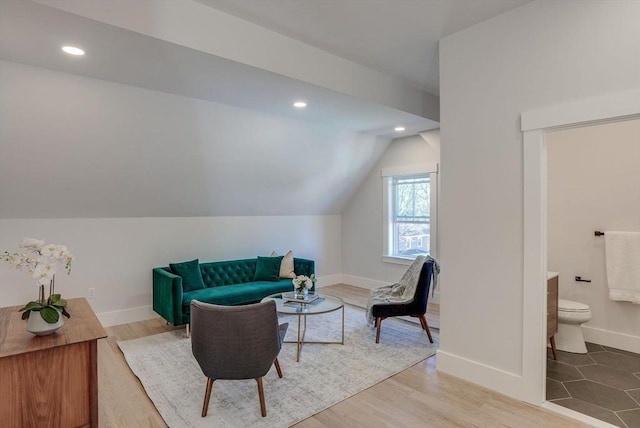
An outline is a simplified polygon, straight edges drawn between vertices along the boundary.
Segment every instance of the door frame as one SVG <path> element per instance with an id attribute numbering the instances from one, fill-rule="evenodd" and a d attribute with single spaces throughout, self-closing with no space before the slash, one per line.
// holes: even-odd
<path id="1" fill-rule="evenodd" d="M 640 117 L 640 89 L 622 92 L 604 94 L 600 96 L 523 112 L 521 116 L 521 130 L 523 134 L 524 180 L 524 202 L 523 329 L 523 376 L 527 385 L 527 401 L 579 418 L 583 415 L 550 403 L 546 401 L 546 310 L 547 234 L 547 151 L 545 139 L 546 131 Z"/>

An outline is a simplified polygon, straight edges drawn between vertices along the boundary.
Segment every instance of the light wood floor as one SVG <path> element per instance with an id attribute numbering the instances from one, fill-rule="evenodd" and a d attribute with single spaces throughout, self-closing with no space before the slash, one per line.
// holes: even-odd
<path id="1" fill-rule="evenodd" d="M 296 428 L 375 427 L 467 427 L 560 428 L 587 427 L 582 424 L 553 413 L 510 398 L 454 377 L 436 372 L 436 358 L 432 357 L 295 425 Z M 158 319 L 154 319 L 107 328 L 108 338 L 100 340 L 98 345 L 99 395 L 100 427 L 136 428 L 141 427 L 167 427 L 147 396 L 138 380 L 129 369 L 115 341 L 132 339 L 177 329 Z M 365 306 L 368 290 L 346 285 L 323 287 L 323 292 L 343 298 L 348 303 Z M 427 316 L 430 327 L 434 329 L 439 325 L 439 310 L 437 305 L 430 305 Z M 193 385 L 204 393 L 205 380 L 203 376 L 203 385 Z M 438 340 L 438 330 L 432 330 L 434 340 Z M 269 404 L 268 391 L 265 391 L 268 411 Z M 286 377 L 286 366 L 283 371 Z"/>

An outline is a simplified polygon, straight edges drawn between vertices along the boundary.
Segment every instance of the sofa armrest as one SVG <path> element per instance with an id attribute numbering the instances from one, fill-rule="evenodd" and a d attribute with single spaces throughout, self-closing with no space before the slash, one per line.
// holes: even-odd
<path id="1" fill-rule="evenodd" d="M 297 275 L 303 275 L 310 276 L 315 273 L 315 263 L 313 260 L 298 258 L 294 258 L 294 270 Z"/>
<path id="2" fill-rule="evenodd" d="M 315 263 L 313 260 L 298 258 L 294 258 L 294 270 L 297 275 L 305 275 L 310 277 L 313 274 L 315 274 Z M 315 282 L 311 290 L 311 291 L 315 291 Z"/>
<path id="3" fill-rule="evenodd" d="M 172 325 L 183 325 L 182 307 L 183 293 L 182 282 L 182 278 L 162 268 L 153 268 L 153 310 L 160 315 Z"/>

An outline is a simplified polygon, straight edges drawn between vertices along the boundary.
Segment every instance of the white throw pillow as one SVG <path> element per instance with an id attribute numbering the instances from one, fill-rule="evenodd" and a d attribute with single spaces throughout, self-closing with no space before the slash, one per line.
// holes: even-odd
<path id="1" fill-rule="evenodd" d="M 294 259 L 293 254 L 290 249 L 283 257 L 280 268 L 279 277 L 282 278 L 296 278 L 296 275 L 294 271 Z M 271 254 L 272 257 L 277 257 L 278 255 L 274 250 Z"/>

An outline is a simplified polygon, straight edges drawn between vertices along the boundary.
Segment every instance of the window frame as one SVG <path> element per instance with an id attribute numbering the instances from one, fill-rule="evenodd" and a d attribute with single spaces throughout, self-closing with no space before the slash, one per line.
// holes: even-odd
<path id="1" fill-rule="evenodd" d="M 394 255 L 394 241 L 391 236 L 391 232 L 394 230 L 393 213 L 395 201 L 392 197 L 392 193 L 391 188 L 394 178 L 399 178 L 418 175 L 428 175 L 430 183 L 430 255 L 436 259 L 437 253 L 437 205 L 438 183 L 438 171 L 439 167 L 438 163 L 432 163 L 399 167 L 382 168 L 383 205 L 383 249 L 382 262 L 406 265 L 411 264 L 415 257 L 405 257 Z"/>

